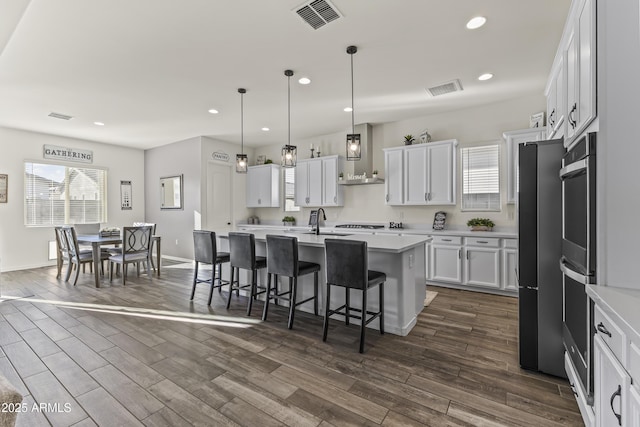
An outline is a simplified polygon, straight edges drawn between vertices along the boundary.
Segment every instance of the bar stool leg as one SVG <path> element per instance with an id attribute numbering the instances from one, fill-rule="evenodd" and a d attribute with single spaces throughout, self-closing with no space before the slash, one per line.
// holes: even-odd
<path id="1" fill-rule="evenodd" d="M 292 329 L 293 323 L 296 304 L 297 286 L 297 277 L 293 278 L 289 277 L 290 297 L 289 317 L 288 324 L 288 329 Z"/>
<path id="2" fill-rule="evenodd" d="M 271 273 L 267 273 L 267 285 L 265 302 L 263 310 L 262 321 L 266 321 L 267 317 L 269 304 L 271 295 Z"/>
<path id="3" fill-rule="evenodd" d="M 348 326 L 350 323 L 350 288 L 346 287 L 345 288 L 345 299 L 346 303 L 345 308 L 345 324 Z"/>
<path id="4" fill-rule="evenodd" d="M 252 304 L 254 299 L 257 298 L 257 270 L 252 270 L 251 281 L 250 291 L 248 304 L 247 311 L 247 316 L 250 316 L 252 308 Z"/>
<path id="5" fill-rule="evenodd" d="M 230 306 L 230 303 L 233 292 L 234 286 L 233 287 L 234 279 L 234 273 L 235 267 L 231 266 L 230 271 L 230 284 L 229 293 L 227 301 L 226 309 L 228 310 Z"/>
<path id="6" fill-rule="evenodd" d="M 276 273 L 274 276 L 274 292 L 276 296 L 274 299 L 275 305 L 279 306 L 279 299 L 277 296 L 278 292 L 279 294 L 278 287 L 278 277 L 279 277 Z"/>
<path id="7" fill-rule="evenodd" d="M 379 285 L 379 300 L 380 320 L 380 333 L 384 335 L 384 282 Z"/>
<path id="8" fill-rule="evenodd" d="M 330 297 L 330 291 L 331 285 L 327 284 L 326 289 L 326 290 L 325 313 L 323 325 L 323 341 L 327 341 L 328 326 L 330 307 L 329 309 Z"/>
<path id="9" fill-rule="evenodd" d="M 317 270 L 314 274 L 314 313 L 317 317 L 318 313 L 318 274 Z"/>
<path id="10" fill-rule="evenodd" d="M 217 269 L 217 278 L 219 287 L 218 288 L 219 293 L 223 292 L 222 291 L 222 264 L 220 263 L 216 265 Z M 215 272 L 215 268 L 214 266 L 214 270 Z"/>
<path id="11" fill-rule="evenodd" d="M 215 265 L 214 265 L 212 270 L 212 274 L 211 283 L 209 294 L 208 304 L 210 307 L 212 300 L 213 292 L 215 285 Z"/>
<path id="12" fill-rule="evenodd" d="M 194 298 L 196 287 L 196 282 L 198 274 L 198 268 L 199 264 L 198 261 L 195 261 L 195 267 L 193 283 L 191 295 L 190 300 L 193 300 Z"/>
<path id="13" fill-rule="evenodd" d="M 364 348 L 366 324 L 366 320 L 367 294 L 367 290 L 363 288 L 362 293 L 362 309 L 360 333 L 360 343 L 359 352 L 362 353 L 364 352 Z"/>

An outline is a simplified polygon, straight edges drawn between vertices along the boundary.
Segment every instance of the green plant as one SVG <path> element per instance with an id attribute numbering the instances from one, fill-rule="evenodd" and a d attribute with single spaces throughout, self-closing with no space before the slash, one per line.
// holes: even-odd
<path id="1" fill-rule="evenodd" d="M 274 162 L 270 159 L 266 159 L 265 162 L 265 164 L 271 164 Z"/>
<path id="2" fill-rule="evenodd" d="M 375 175 L 379 174 L 378 173 L 378 170 L 373 170 L 372 174 Z"/>
<path id="3" fill-rule="evenodd" d="M 415 139 L 414 139 L 413 135 L 409 134 L 404 136 L 405 142 L 407 144 L 411 144 L 413 143 Z"/>
<path id="4" fill-rule="evenodd" d="M 473 218 L 469 220 L 468 219 L 467 226 L 471 227 L 476 226 L 485 226 L 491 228 L 493 228 L 495 225 L 493 221 L 489 219 L 485 218 Z"/>
<path id="5" fill-rule="evenodd" d="M 295 217 L 291 216 L 284 216 L 282 220 L 282 222 L 288 222 L 295 223 Z"/>
<path id="6" fill-rule="evenodd" d="M 338 178 L 343 178 L 344 176 L 343 172 L 340 172 L 338 176 L 340 177 Z"/>

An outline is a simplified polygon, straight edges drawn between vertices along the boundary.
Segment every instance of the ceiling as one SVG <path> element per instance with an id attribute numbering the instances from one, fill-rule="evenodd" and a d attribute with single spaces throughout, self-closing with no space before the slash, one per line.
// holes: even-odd
<path id="1" fill-rule="evenodd" d="M 294 12 L 301 0 L 244 0 L 226 1 L 200 0 L 3 0 L 0 22 L 0 126 L 146 149 L 202 135 L 233 143 L 240 142 L 240 87 L 248 89 L 244 99 L 244 141 L 249 147 L 280 143 L 287 141 L 287 68 L 295 71 L 291 81 L 291 140 L 349 130 L 352 116 L 342 110 L 351 104 L 350 59 L 345 47 L 356 44 L 358 51 L 354 56 L 355 124 L 390 122 L 543 93 L 571 0 L 330 0 L 342 16 L 315 31 Z M 432 98 L 425 89 L 458 78 L 465 90 Z M 466 21 L 479 14 L 488 18 L 485 26 L 473 31 L 465 28 Z M 68 121 L 47 117 L 51 111 L 74 117 Z M 477 77 L 486 71 L 495 75 L 490 81 L 477 81 Z M 304 75 L 313 81 L 308 86 L 296 83 Z M 214 107 L 220 114 L 207 113 Z"/>

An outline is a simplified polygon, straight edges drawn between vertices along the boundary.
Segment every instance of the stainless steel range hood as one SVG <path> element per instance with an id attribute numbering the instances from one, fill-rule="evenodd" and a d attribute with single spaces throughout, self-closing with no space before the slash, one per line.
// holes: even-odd
<path id="1" fill-rule="evenodd" d="M 361 135 L 360 144 L 361 142 L 361 159 L 356 161 L 347 161 L 343 179 L 339 181 L 339 185 L 355 185 L 382 184 L 385 180 L 378 178 L 373 178 L 373 163 L 372 158 L 373 150 L 372 145 L 373 134 L 371 125 L 367 123 L 355 126 L 355 133 Z M 366 174 L 366 178 L 361 178 L 362 174 Z M 354 176 L 359 178 L 353 178 Z"/>

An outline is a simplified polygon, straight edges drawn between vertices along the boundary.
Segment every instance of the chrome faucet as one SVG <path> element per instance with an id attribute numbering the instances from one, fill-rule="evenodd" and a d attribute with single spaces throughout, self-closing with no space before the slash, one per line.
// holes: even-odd
<path id="1" fill-rule="evenodd" d="M 321 234 L 320 233 L 320 211 L 322 211 L 322 220 L 326 221 L 326 216 L 325 212 L 323 208 L 319 208 L 317 212 L 317 217 L 315 233 L 317 235 Z"/>

